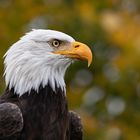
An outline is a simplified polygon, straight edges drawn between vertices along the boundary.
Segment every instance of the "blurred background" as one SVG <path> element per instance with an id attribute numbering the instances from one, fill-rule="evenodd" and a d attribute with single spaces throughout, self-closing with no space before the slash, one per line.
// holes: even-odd
<path id="1" fill-rule="evenodd" d="M 74 37 L 75 39 L 85 43 L 92 49 L 94 56 L 93 62 L 90 68 L 88 68 L 86 63 L 77 62 L 69 68 L 66 74 L 67 92 L 69 103 L 69 108 L 79 113 L 82 119 L 84 130 L 84 140 L 140 140 L 140 58 L 140 0 L 62 0 L 0 0 L 0 93 L 4 92 L 5 84 L 3 74 L 4 70 L 3 63 L 3 56 L 7 49 L 23 35 L 32 29 L 36 29 L 40 28 L 47 29 L 47 28 L 62 31 Z"/>

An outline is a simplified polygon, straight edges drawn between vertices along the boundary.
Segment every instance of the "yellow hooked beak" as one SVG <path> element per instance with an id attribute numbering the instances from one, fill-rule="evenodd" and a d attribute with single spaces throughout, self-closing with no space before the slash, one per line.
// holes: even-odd
<path id="1" fill-rule="evenodd" d="M 86 45 L 82 43 L 76 41 L 72 43 L 72 46 L 68 49 L 63 50 L 55 52 L 53 53 L 58 54 L 65 55 L 70 58 L 73 58 L 83 60 L 87 60 L 88 61 L 88 65 L 89 67 L 92 61 L 92 53 L 89 47 Z"/>

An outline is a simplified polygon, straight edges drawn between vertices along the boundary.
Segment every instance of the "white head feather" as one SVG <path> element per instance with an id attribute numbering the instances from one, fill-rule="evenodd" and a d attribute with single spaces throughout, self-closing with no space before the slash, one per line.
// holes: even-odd
<path id="1" fill-rule="evenodd" d="M 43 88 L 44 87 L 49 83 L 53 90 L 54 92 L 56 89 L 56 87 L 60 88 L 65 91 L 65 87 L 64 76 L 66 70 L 69 65 L 71 64 L 72 60 L 68 58 L 66 58 L 62 55 L 51 53 L 55 49 L 47 42 L 53 39 L 64 40 L 70 43 L 75 41 L 74 40 L 74 39 L 68 35 L 61 32 L 56 31 L 52 30 L 44 30 L 40 29 L 38 30 L 34 30 L 28 33 L 19 40 L 19 41 L 12 45 L 5 55 L 5 62 L 4 60 L 5 68 L 5 75 L 6 85 L 10 88 L 8 89 L 14 88 L 16 94 L 20 96 L 27 92 L 29 92 L 33 89 L 37 91 L 39 90 L 39 86 L 42 84 Z"/>

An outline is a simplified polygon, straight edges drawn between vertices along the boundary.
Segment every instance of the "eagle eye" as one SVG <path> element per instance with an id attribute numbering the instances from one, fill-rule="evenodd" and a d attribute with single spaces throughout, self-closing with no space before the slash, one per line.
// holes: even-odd
<path id="1" fill-rule="evenodd" d="M 60 41 L 55 39 L 55 40 L 52 41 L 52 45 L 55 47 L 59 47 L 61 43 Z"/>

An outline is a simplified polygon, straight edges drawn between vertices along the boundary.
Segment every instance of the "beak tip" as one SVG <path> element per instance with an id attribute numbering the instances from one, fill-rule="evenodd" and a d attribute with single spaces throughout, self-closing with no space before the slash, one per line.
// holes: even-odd
<path id="1" fill-rule="evenodd" d="M 88 67 L 90 67 L 92 61 L 88 61 Z"/>
<path id="2" fill-rule="evenodd" d="M 88 62 L 88 67 L 91 65 L 92 61 L 92 53 L 91 50 L 87 58 Z"/>

